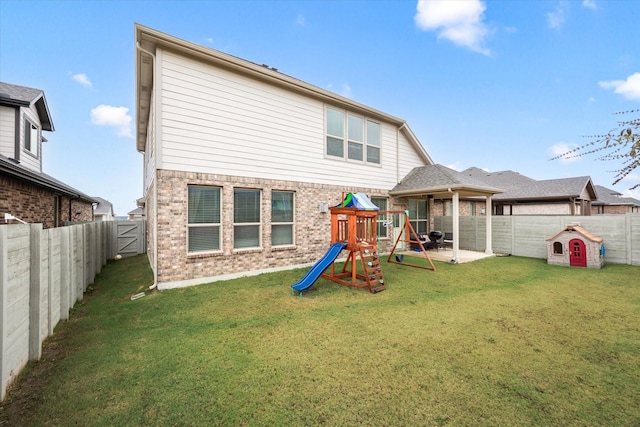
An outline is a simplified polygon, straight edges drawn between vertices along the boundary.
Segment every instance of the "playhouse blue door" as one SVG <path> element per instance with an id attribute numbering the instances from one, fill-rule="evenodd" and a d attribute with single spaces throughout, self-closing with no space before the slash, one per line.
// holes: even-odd
<path id="1" fill-rule="evenodd" d="M 578 239 L 574 239 L 569 242 L 569 246 L 570 252 L 569 254 L 570 266 L 581 267 L 587 267 L 586 253 L 585 249 L 585 245 L 583 241 Z"/>

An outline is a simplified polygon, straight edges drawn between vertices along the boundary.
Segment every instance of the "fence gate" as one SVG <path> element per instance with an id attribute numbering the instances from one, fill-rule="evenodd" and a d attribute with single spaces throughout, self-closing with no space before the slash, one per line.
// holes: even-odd
<path id="1" fill-rule="evenodd" d="M 114 221 L 116 242 L 115 247 L 116 251 L 114 255 L 119 254 L 125 257 L 140 254 L 146 252 L 146 238 L 145 221 Z"/>

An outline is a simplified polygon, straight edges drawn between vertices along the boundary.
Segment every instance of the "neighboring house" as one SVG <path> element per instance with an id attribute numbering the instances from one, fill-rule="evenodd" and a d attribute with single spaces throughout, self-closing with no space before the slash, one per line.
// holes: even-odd
<path id="1" fill-rule="evenodd" d="M 98 197 L 94 197 L 97 203 L 94 207 L 94 221 L 113 221 L 115 217 L 112 203 L 102 198 Z"/>
<path id="2" fill-rule="evenodd" d="M 598 200 L 592 203 L 592 214 L 615 214 L 638 213 L 640 212 L 640 200 L 629 197 L 622 197 L 622 194 L 614 190 L 599 185 L 595 185 L 598 196 Z"/>
<path id="3" fill-rule="evenodd" d="M 558 179 L 542 180 L 535 180 L 512 171 L 488 172 L 473 166 L 460 173 L 485 183 L 490 186 L 505 189 L 503 193 L 496 195 L 493 199 L 493 215 L 591 215 L 592 205 L 598 198 L 598 194 L 589 176 Z M 465 201 L 465 210 L 467 214 L 474 215 L 485 214 L 477 209 L 478 203 L 471 197 Z M 441 215 L 448 215 L 446 202 L 440 206 Z M 435 212 L 440 211 L 436 207 Z"/>
<path id="4" fill-rule="evenodd" d="M 139 207 L 129 212 L 128 213 L 128 220 L 140 220 L 144 219 L 144 213 L 143 208 Z"/>
<path id="5" fill-rule="evenodd" d="M 330 240 L 330 220 L 327 207 L 341 202 L 343 192 L 364 192 L 383 210 L 409 208 L 411 194 L 403 194 L 401 199 L 391 198 L 390 192 L 413 168 L 434 164 L 404 120 L 283 74 L 272 67 L 257 64 L 182 40 L 146 27 L 135 25 L 137 149 L 144 155 L 144 212 L 148 227 L 148 254 L 158 287 L 163 289 L 312 264 L 327 250 Z M 381 246 L 394 244 L 381 229 Z M 426 203 L 426 195 L 416 194 L 422 203 Z"/>
<path id="6" fill-rule="evenodd" d="M 43 135 L 43 131 L 55 131 L 43 90 L 36 89 L 0 82 L 0 221 L 7 223 L 42 223 L 44 228 L 56 227 L 68 222 L 92 221 L 93 217 L 93 207 L 94 199 L 42 172 L 42 143 L 46 141 Z"/>

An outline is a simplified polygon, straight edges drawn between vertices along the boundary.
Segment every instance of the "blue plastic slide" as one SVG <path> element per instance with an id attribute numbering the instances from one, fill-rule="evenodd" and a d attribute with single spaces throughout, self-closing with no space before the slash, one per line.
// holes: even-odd
<path id="1" fill-rule="evenodd" d="M 330 246 L 330 247 L 323 257 L 318 260 L 301 280 L 291 286 L 293 290 L 301 292 L 312 286 L 327 268 L 327 267 L 333 263 L 340 253 L 347 245 L 339 242 Z"/>

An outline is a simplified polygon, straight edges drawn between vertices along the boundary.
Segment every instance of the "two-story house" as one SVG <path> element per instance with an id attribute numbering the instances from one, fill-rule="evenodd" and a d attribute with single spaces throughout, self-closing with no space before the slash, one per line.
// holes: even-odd
<path id="1" fill-rule="evenodd" d="M 248 61 L 135 24 L 136 61 L 136 147 L 144 156 L 144 207 L 148 233 L 148 254 L 158 288 L 165 289 L 310 264 L 326 251 L 330 238 L 330 220 L 327 208 L 340 202 L 344 192 L 363 192 L 383 210 L 417 208 L 426 205 L 428 188 L 420 183 L 405 186 L 397 198 L 389 193 L 411 170 L 435 164 L 404 120 L 284 74 L 272 67 Z M 390 250 L 393 243 L 382 226 L 380 244 Z"/>
<path id="2" fill-rule="evenodd" d="M 44 228 L 57 227 L 66 222 L 89 221 L 93 220 L 93 198 L 42 172 L 42 143 L 46 141 L 43 135 L 44 131 L 55 131 L 43 90 L 0 82 L 0 220 L 4 223 L 42 223 Z"/>

